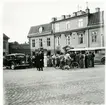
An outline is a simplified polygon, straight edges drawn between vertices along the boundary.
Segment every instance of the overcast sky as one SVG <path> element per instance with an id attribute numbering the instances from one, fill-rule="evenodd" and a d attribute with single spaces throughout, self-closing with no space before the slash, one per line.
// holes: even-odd
<path id="1" fill-rule="evenodd" d="M 33 2 L 20 2 L 22 1 L 16 2 L 8 2 L 4 3 L 3 10 L 3 33 L 10 37 L 9 42 L 16 41 L 18 41 L 20 43 L 28 42 L 28 38 L 27 37 L 29 30 L 31 26 L 34 26 L 42 24 L 48 23 L 50 22 L 52 17 L 60 17 L 61 15 L 65 15 L 72 14 L 72 13 L 77 11 L 78 9 L 78 4 L 82 10 L 85 10 L 86 8 L 86 0 L 52 0 L 46 1 L 44 2 L 40 0 L 39 1 Z M 100 7 L 101 10 L 104 10 L 104 0 L 87 0 L 88 2 L 88 7 L 89 7 L 91 12 L 95 12 L 95 8 L 98 7 Z"/>

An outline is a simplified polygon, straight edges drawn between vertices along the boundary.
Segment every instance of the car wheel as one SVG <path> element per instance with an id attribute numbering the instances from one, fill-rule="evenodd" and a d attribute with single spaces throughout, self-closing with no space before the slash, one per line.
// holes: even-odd
<path id="1" fill-rule="evenodd" d="M 105 64 L 105 58 L 102 58 L 101 61 L 102 64 Z"/>
<path id="2" fill-rule="evenodd" d="M 15 69 L 15 65 L 13 64 L 11 64 L 11 69 L 14 70 Z"/>

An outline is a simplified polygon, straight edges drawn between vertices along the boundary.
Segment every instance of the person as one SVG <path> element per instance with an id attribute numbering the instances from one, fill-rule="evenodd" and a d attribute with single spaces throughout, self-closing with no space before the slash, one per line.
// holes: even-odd
<path id="1" fill-rule="evenodd" d="M 94 59 L 95 55 L 93 51 L 91 54 L 91 63 L 92 61 L 91 67 L 94 67 Z"/>
<path id="2" fill-rule="evenodd" d="M 91 67 L 92 65 L 92 56 L 91 52 L 89 52 L 88 57 L 88 66 Z"/>
<path id="3" fill-rule="evenodd" d="M 75 58 L 77 63 L 79 64 L 80 56 L 79 57 L 79 52 L 76 53 L 76 58 Z"/>
<path id="4" fill-rule="evenodd" d="M 28 59 L 29 67 L 32 68 L 32 63 L 31 56 L 28 56 Z"/>
<path id="5" fill-rule="evenodd" d="M 44 67 L 47 67 L 47 56 L 45 52 L 44 57 Z"/>
<path id="6" fill-rule="evenodd" d="M 37 70 L 40 71 L 40 57 L 38 52 L 36 52 L 36 58 L 35 56 L 36 66 Z"/>
<path id="7" fill-rule="evenodd" d="M 55 53 L 52 57 L 53 66 L 55 67 L 56 63 L 55 65 L 56 56 Z"/>
<path id="8" fill-rule="evenodd" d="M 56 66 L 57 67 L 59 67 L 60 63 L 59 55 L 57 53 L 56 58 L 56 63 L 57 61 Z"/>
<path id="9" fill-rule="evenodd" d="M 61 53 L 60 58 L 60 69 L 62 69 L 63 71 L 65 64 L 65 58 L 63 53 Z"/>
<path id="10" fill-rule="evenodd" d="M 40 71 L 43 71 L 44 63 L 44 55 L 42 51 L 40 51 L 39 54 L 40 66 L 39 64 L 40 68 Z"/>
<path id="11" fill-rule="evenodd" d="M 33 55 L 32 58 L 32 66 L 35 67 L 35 55 Z"/>
<path id="12" fill-rule="evenodd" d="M 65 59 L 66 65 L 70 65 L 70 62 L 71 58 L 69 53 L 67 52 L 65 55 Z"/>
<path id="13" fill-rule="evenodd" d="M 84 57 L 82 53 L 80 51 L 80 68 L 83 68 L 84 66 L 84 60 L 83 62 Z"/>
<path id="14" fill-rule="evenodd" d="M 88 53 L 86 51 L 85 56 L 85 68 L 88 68 Z"/>

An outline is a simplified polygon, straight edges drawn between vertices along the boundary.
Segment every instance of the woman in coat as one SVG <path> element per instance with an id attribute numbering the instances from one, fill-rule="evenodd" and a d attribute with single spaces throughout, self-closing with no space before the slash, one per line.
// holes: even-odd
<path id="1" fill-rule="evenodd" d="M 80 59 L 79 64 L 80 62 L 80 68 L 83 68 L 84 66 L 84 57 L 82 53 L 80 53 Z"/>
<path id="2" fill-rule="evenodd" d="M 85 53 L 85 68 L 88 68 L 88 53 Z"/>

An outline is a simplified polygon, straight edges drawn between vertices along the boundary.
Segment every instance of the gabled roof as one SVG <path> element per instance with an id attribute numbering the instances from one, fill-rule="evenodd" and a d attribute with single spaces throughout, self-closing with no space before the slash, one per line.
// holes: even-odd
<path id="1" fill-rule="evenodd" d="M 102 11 L 103 12 L 98 12 L 90 14 L 89 13 L 88 20 L 88 26 L 92 25 L 96 25 L 102 23 L 104 23 L 104 19 L 103 21 L 104 16 L 104 12 Z"/>
<path id="2" fill-rule="evenodd" d="M 44 34 L 45 33 L 46 35 L 46 32 L 51 32 L 52 30 L 52 26 L 49 22 L 49 24 L 44 24 L 36 26 L 32 26 L 30 29 L 29 34 L 28 32 L 29 36 L 31 34 L 37 34 L 37 35 L 41 34 L 41 33 Z M 42 32 L 40 33 L 39 30 L 40 27 L 42 27 Z"/>
<path id="3" fill-rule="evenodd" d="M 8 39 L 6 40 L 10 39 L 8 36 L 3 33 L 3 39 Z"/>

